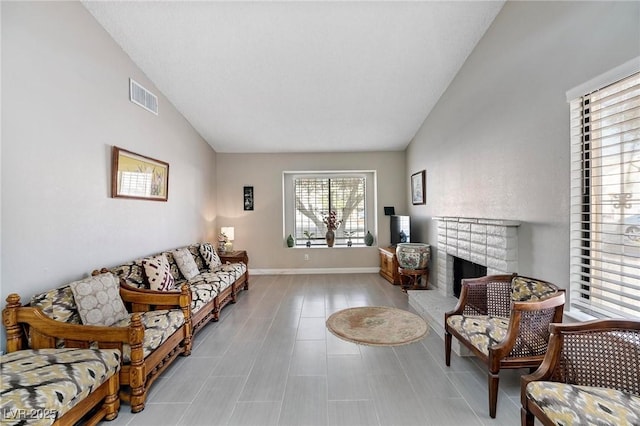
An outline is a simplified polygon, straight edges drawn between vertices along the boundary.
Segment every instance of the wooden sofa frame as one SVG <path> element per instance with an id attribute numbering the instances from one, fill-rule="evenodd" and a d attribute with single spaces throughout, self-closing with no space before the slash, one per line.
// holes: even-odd
<path id="1" fill-rule="evenodd" d="M 227 305 L 236 303 L 237 295 L 240 291 L 249 289 L 248 255 L 244 252 L 242 258 L 226 255 L 221 253 L 219 256 L 222 262 L 242 261 L 247 267 L 247 271 L 243 274 L 231 285 L 222 291 L 214 298 L 202 307 L 196 312 L 192 312 L 189 304 L 192 334 L 196 334 L 206 325 L 211 321 L 218 321 L 221 310 Z M 141 288 L 131 285 L 125 279 L 120 277 L 120 287 L 126 291 L 131 299 L 134 294 L 143 295 L 136 297 L 137 302 L 132 305 L 133 312 L 150 310 L 152 308 L 149 304 L 153 297 L 169 294 L 176 294 L 176 291 L 159 291 Z M 110 272 L 109 268 L 102 268 L 99 270 L 93 270 L 92 275 Z"/>
<path id="2" fill-rule="evenodd" d="M 101 338 L 100 347 L 122 349 L 123 343 L 128 343 L 133 347 L 141 347 L 144 332 L 139 315 L 134 315 L 130 327 L 126 328 L 86 326 L 64 323 L 49 318 L 38 309 L 31 307 L 20 307 L 19 298 L 16 294 L 11 294 L 7 299 L 10 306 L 3 310 L 3 322 L 7 332 L 7 344 L 6 348 L 8 353 L 14 352 L 24 349 L 28 334 L 30 329 L 32 349 L 56 348 L 56 339 L 64 339 L 66 347 L 86 347 L 85 342 L 94 339 L 95 335 L 99 334 Z M 96 407 L 102 402 L 102 406 L 82 423 L 88 425 L 95 425 L 103 419 L 112 420 L 117 417 L 120 405 L 120 400 L 118 396 L 120 374 L 114 374 L 106 381 L 54 422 L 53 425 L 66 426 L 72 426 L 89 414 Z"/>
<path id="3" fill-rule="evenodd" d="M 162 294 L 146 294 L 120 287 L 120 295 L 132 315 L 130 328 L 94 326 L 64 323 L 49 318 L 37 308 L 21 306 L 19 294 L 12 294 L 7 297 L 7 305 L 3 312 L 3 319 L 7 334 L 7 352 L 26 348 L 27 340 L 22 337 L 22 323 L 30 325 L 30 340 L 29 347 L 33 349 L 55 347 L 57 339 L 63 339 L 65 347 L 84 348 L 94 347 L 103 348 L 119 348 L 122 352 L 122 342 L 128 343 L 131 349 L 131 363 L 121 365 L 119 382 L 120 386 L 120 399 L 130 404 L 132 413 L 141 412 L 145 407 L 148 389 L 166 368 L 180 355 L 187 356 L 191 354 L 192 338 L 192 330 L 190 312 L 190 290 L 186 284 L 181 287 L 180 292 L 162 292 Z M 139 313 L 156 309 L 175 309 L 177 306 L 182 310 L 185 320 L 184 325 L 144 359 L 143 349 L 144 330 Z M 111 337 L 113 332 L 119 337 L 123 329 L 128 335 L 124 341 Z M 46 323 L 38 322 L 31 325 L 28 320 L 33 318 L 48 319 Z"/>

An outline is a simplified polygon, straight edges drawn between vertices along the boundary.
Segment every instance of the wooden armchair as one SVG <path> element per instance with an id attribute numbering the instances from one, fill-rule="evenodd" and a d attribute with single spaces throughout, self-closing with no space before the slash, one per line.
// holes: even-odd
<path id="1" fill-rule="evenodd" d="M 461 343 L 475 354 L 488 368 L 489 412 L 491 418 L 495 418 L 497 402 L 500 369 L 534 368 L 540 365 L 547 349 L 549 334 L 549 324 L 553 322 L 561 322 L 565 300 L 563 291 L 553 284 L 543 281 L 513 274 L 514 275 L 496 275 L 462 280 L 462 289 L 458 304 L 453 311 L 445 313 L 445 364 L 450 367 L 452 337 L 456 337 Z"/>
<path id="2" fill-rule="evenodd" d="M 521 422 L 523 426 L 534 426 L 534 416 L 544 425 L 570 424 L 627 425 L 640 425 L 640 377 L 638 367 L 640 363 L 640 321 L 616 320 L 596 320 L 588 322 L 571 324 L 552 324 L 549 347 L 543 362 L 535 372 L 521 377 Z"/>

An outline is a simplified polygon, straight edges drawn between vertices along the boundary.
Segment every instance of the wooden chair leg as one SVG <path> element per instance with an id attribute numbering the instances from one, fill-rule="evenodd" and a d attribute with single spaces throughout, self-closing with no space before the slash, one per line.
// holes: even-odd
<path id="1" fill-rule="evenodd" d="M 496 418 L 497 402 L 499 382 L 499 373 L 493 373 L 489 372 L 488 376 L 489 398 L 489 413 L 491 418 Z"/>
<path id="2" fill-rule="evenodd" d="M 533 414 L 523 407 L 521 409 L 521 426 L 534 426 L 534 418 Z"/>
<path id="3" fill-rule="evenodd" d="M 446 366 L 450 366 L 451 358 L 451 353 L 452 335 L 445 330 L 445 360 Z"/>

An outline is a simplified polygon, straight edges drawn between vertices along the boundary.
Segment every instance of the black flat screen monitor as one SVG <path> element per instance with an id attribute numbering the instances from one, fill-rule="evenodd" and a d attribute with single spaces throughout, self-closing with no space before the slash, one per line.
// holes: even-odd
<path id="1" fill-rule="evenodd" d="M 391 245 L 395 246 L 399 243 L 406 243 L 411 241 L 410 236 L 410 216 L 392 215 L 390 218 L 390 231 Z"/>

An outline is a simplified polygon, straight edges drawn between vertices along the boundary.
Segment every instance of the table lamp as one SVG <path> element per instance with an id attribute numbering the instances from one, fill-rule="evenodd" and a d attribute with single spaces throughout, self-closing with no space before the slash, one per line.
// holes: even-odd
<path id="1" fill-rule="evenodd" d="M 225 252 L 231 252 L 233 249 L 234 231 L 234 227 L 221 227 L 221 233 L 225 235 L 226 235 L 228 241 L 226 242 L 225 247 Z"/>

